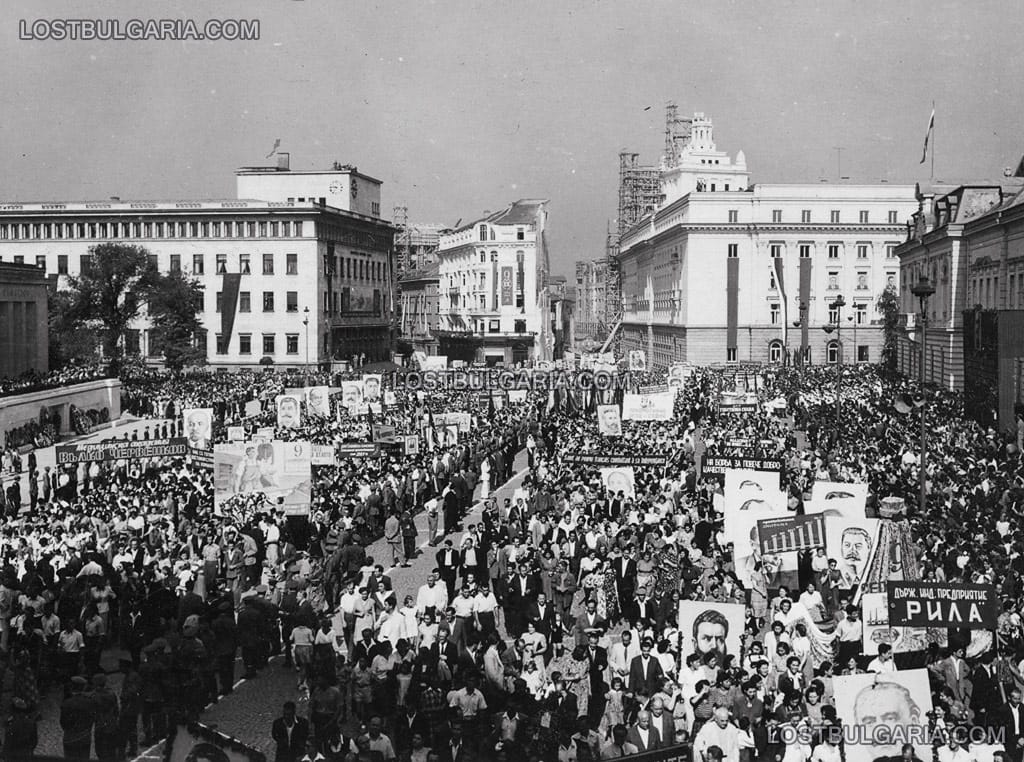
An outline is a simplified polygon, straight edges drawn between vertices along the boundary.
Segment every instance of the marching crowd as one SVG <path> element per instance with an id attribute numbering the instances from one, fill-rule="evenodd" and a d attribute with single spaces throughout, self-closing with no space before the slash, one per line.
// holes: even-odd
<path id="1" fill-rule="evenodd" d="M 278 760 L 599 760 L 679 746 L 697 762 L 835 762 L 845 757 L 832 681 L 836 675 L 891 671 L 913 656 L 932 675 L 934 755 L 939 762 L 970 762 L 953 729 L 968 723 L 1005 730 L 1005 758 L 1019 762 L 1024 747 L 1021 609 L 1023 470 L 1017 436 L 983 429 L 964 418 L 957 397 L 934 389 L 919 412 L 899 413 L 892 400 L 912 387 L 879 377 L 874 368 L 844 368 L 842 405 L 823 392 L 836 370 L 810 368 L 762 375 L 763 396 L 787 400 L 785 418 L 767 406 L 739 417 L 717 411 L 721 371 L 695 370 L 679 392 L 672 421 L 623 421 L 619 439 L 599 434 L 591 396 L 555 400 L 545 390 L 515 404 L 464 390 L 418 394 L 389 379 L 396 401 L 370 418 L 308 418 L 275 436 L 329 445 L 368 440 L 374 422 L 413 434 L 440 412 L 469 411 L 474 423 L 457 441 L 412 453 L 387 445 L 379 455 L 314 468 L 310 519 L 291 517 L 258 496 L 244 496 L 215 512 L 211 473 L 178 459 L 84 464 L 40 474 L 19 518 L 0 529 L 0 645 L 13 687 L 3 753 L 14 758 L 32 753 L 41 695 L 63 690 L 60 718 L 68 758 L 121 759 L 166 736 L 172 723 L 198 719 L 204 707 L 233 691 L 239 654 L 245 675 L 256 678 L 277 654 L 296 675 L 295 695 L 273 727 Z M 761 456 L 780 458 L 790 507 L 800 513 L 814 480 L 867 482 L 871 511 L 883 496 L 906 499 L 913 553 L 928 580 L 994 583 L 1003 606 L 992 647 L 976 655 L 958 634 L 918 655 L 861 655 L 862 620 L 851 589 L 821 553 L 808 553 L 790 587 L 769 587 L 766 577 L 741 585 L 716 507 L 721 479 L 696 471 L 700 458 L 740 453 L 731 443 L 740 437 Z M 305 381 L 277 373 L 165 376 L 152 372 L 125 379 L 125 399 L 136 412 L 175 419 L 184 408 L 215 407 L 215 439 L 223 442 L 227 426 L 244 425 L 249 434 L 275 423 L 274 396 Z M 599 471 L 572 455 L 665 455 L 664 465 L 637 465 L 634 495 L 606 490 Z M 386 570 L 410 561 L 426 539 L 433 570 L 418 588 L 397 589 Z M 919 454 L 911 444 L 923 413 L 930 432 L 926 507 L 917 507 Z M 747 614 L 738 654 L 726 647 L 727 622 L 713 608 L 722 603 L 745 603 Z M 495 498 L 521 448 L 530 465 L 521 487 Z M 689 633 L 679 629 L 679 601 L 710 602 Z M 115 647 L 122 656 L 120 689 L 112 691 L 102 661 Z M 429 536 L 420 536 L 413 516 L 426 511 Z M 368 545 L 383 537 L 385 558 L 368 556 Z M 181 430 L 177 422 L 153 427 L 154 438 Z M 630 384 L 663 383 L 664 375 L 644 373 Z M 252 400 L 260 401 L 260 413 L 246 418 Z"/>

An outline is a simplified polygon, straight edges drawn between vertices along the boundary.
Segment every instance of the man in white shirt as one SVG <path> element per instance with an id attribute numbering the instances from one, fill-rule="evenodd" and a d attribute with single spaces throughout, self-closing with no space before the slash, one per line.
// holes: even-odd
<path id="1" fill-rule="evenodd" d="M 878 656 L 870 662 L 867 668 L 867 672 L 872 673 L 878 673 L 895 672 L 896 669 L 892 653 L 892 647 L 888 644 L 883 643 L 878 646 Z"/>
<path id="2" fill-rule="evenodd" d="M 621 641 L 611 645 L 608 652 L 609 684 L 614 677 L 622 678 L 624 686 L 628 681 L 630 666 L 634 657 L 639 656 L 641 652 L 639 646 L 633 638 L 630 630 L 624 630 L 621 635 Z"/>
<path id="3" fill-rule="evenodd" d="M 956 733 L 949 733 L 947 744 L 938 748 L 937 753 L 938 762 L 976 762 L 975 755 L 963 748 L 960 744 Z"/>
<path id="4" fill-rule="evenodd" d="M 445 586 L 437 584 L 438 578 L 438 570 L 434 570 L 427 576 L 427 582 L 418 589 L 416 607 L 418 614 L 431 613 L 436 620 L 438 612 L 444 611 L 448 604 L 448 594 Z"/>
<path id="5" fill-rule="evenodd" d="M 695 737 L 693 746 L 694 762 L 708 762 L 707 750 L 712 746 L 716 746 L 721 749 L 723 762 L 739 762 L 739 729 L 729 721 L 729 709 L 723 706 L 716 707 L 711 721 L 705 723 Z"/>

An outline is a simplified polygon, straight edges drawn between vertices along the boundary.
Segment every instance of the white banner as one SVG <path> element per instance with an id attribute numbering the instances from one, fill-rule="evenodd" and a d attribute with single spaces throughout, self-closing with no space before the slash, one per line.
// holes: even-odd
<path id="1" fill-rule="evenodd" d="M 330 417 L 329 387 L 325 386 L 306 387 L 304 391 L 307 415 L 311 416 Z"/>
<path id="2" fill-rule="evenodd" d="M 674 391 L 653 394 L 638 394 L 626 393 L 623 398 L 622 415 L 622 420 L 655 421 L 667 421 L 672 419 L 675 397 Z"/>
<path id="3" fill-rule="evenodd" d="M 603 467 L 599 469 L 605 489 L 617 495 L 621 492 L 627 497 L 635 497 L 635 472 L 633 467 Z"/>
<path id="4" fill-rule="evenodd" d="M 298 395 L 284 394 L 286 395 L 280 395 L 276 398 L 277 414 L 277 426 L 284 428 L 298 428 L 301 424 L 301 418 L 300 399 Z"/>
<path id="5" fill-rule="evenodd" d="M 606 436 L 622 436 L 622 430 L 620 414 L 618 405 L 599 405 L 597 408 L 597 418 L 600 433 Z"/>
<path id="6" fill-rule="evenodd" d="M 182 412 L 185 429 L 185 433 L 189 447 L 195 449 L 206 450 L 211 448 L 213 408 L 202 408 L 200 409 L 187 409 Z"/>

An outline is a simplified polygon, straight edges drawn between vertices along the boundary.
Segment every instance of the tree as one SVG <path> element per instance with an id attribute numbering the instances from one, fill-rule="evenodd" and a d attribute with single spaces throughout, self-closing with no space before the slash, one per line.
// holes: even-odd
<path id="1" fill-rule="evenodd" d="M 180 270 L 166 275 L 157 275 L 147 286 L 145 294 L 147 311 L 151 324 L 150 339 L 160 351 L 168 368 L 174 370 L 180 370 L 187 365 L 206 364 L 206 353 L 196 346 L 195 340 L 202 328 L 197 315 L 203 300 L 203 292 L 197 280 L 187 278 Z"/>
<path id="2" fill-rule="evenodd" d="M 883 291 L 876 302 L 876 310 L 882 317 L 884 343 L 882 352 L 883 366 L 883 373 L 892 376 L 896 374 L 898 365 L 899 315 L 900 310 L 899 298 L 893 285 L 889 284 Z"/>
<path id="3" fill-rule="evenodd" d="M 76 313 L 76 301 L 74 293 L 66 291 L 51 291 L 49 296 L 48 315 L 49 357 L 49 368 L 54 369 L 61 368 L 72 362 L 86 362 L 96 360 L 99 338 L 94 330 L 86 326 Z"/>
<path id="4" fill-rule="evenodd" d="M 119 369 L 123 353 L 123 339 L 130 326 L 140 315 L 149 288 L 157 282 L 159 275 L 146 249 L 137 246 L 113 243 L 103 243 L 89 248 L 89 259 L 78 276 L 69 278 L 71 301 L 69 315 L 76 324 L 96 330 L 100 337 L 104 354 L 114 370 Z"/>

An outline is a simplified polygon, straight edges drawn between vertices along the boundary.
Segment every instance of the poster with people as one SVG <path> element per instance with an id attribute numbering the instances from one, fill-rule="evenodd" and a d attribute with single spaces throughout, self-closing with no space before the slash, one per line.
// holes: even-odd
<path id="1" fill-rule="evenodd" d="M 341 381 L 341 390 L 342 406 L 348 409 L 350 414 L 354 415 L 353 409 L 361 406 L 364 402 L 363 393 L 363 381 Z"/>
<path id="2" fill-rule="evenodd" d="M 313 387 L 308 387 L 304 390 L 306 406 L 306 414 L 312 417 L 321 417 L 326 418 L 330 416 L 329 386 L 315 386 Z"/>
<path id="3" fill-rule="evenodd" d="M 377 401 L 381 398 L 382 388 L 382 376 L 379 374 L 367 374 L 362 376 L 363 400 L 367 402 Z"/>
<path id="4" fill-rule="evenodd" d="M 627 393 L 623 395 L 622 420 L 647 421 L 667 421 L 672 420 L 675 400 L 675 391 L 670 391 L 656 393 L 644 394 Z"/>
<path id="5" fill-rule="evenodd" d="M 865 593 L 861 598 L 862 622 L 862 653 L 867 656 L 877 656 L 879 645 L 884 644 L 891 646 L 893 653 L 899 653 L 919 651 L 923 652 L 927 651 L 929 643 L 933 642 L 941 646 L 947 645 L 948 631 L 945 627 L 926 628 L 922 627 L 894 627 L 889 624 L 889 605 L 887 593 Z"/>
<path id="6" fill-rule="evenodd" d="M 630 350 L 628 353 L 628 367 L 630 371 L 639 372 L 643 372 L 647 370 L 646 359 L 646 353 L 642 350 Z"/>
<path id="7" fill-rule="evenodd" d="M 301 416 L 300 399 L 299 395 L 288 394 L 280 395 L 276 398 L 277 420 L 277 426 L 283 428 L 298 428 L 301 424 Z"/>
<path id="8" fill-rule="evenodd" d="M 633 467 L 603 467 L 599 469 L 603 485 L 606 490 L 616 495 L 622 494 L 626 498 L 635 497 L 635 472 Z"/>
<path id="9" fill-rule="evenodd" d="M 829 559 L 837 561 L 837 569 L 841 575 L 840 589 L 850 589 L 861 583 L 867 570 L 879 537 L 879 519 L 849 518 L 838 516 L 827 516 L 826 521 L 826 551 Z"/>
<path id="10" fill-rule="evenodd" d="M 688 377 L 692 374 L 693 368 L 687 363 L 674 363 L 669 366 L 667 377 L 667 382 L 669 386 L 678 389 L 682 389 Z"/>
<path id="11" fill-rule="evenodd" d="M 682 641 L 681 654 L 685 657 L 692 653 L 699 653 L 703 658 L 712 653 L 718 656 L 718 664 L 722 665 L 727 654 L 738 657 L 741 652 L 742 637 L 745 621 L 745 605 L 739 604 L 684 600 L 679 602 L 678 613 L 678 626 Z"/>
<path id="12" fill-rule="evenodd" d="M 850 483 L 815 481 L 812 487 L 810 502 L 805 504 L 805 513 L 823 513 L 826 517 L 835 516 L 857 519 L 865 517 L 868 488 L 867 483 Z"/>
<path id="13" fill-rule="evenodd" d="M 779 488 L 779 474 L 775 471 L 759 471 L 744 469 L 727 469 L 725 473 L 724 506 L 724 533 L 727 542 L 733 544 L 733 558 L 737 576 L 745 586 L 750 586 L 756 575 L 762 575 L 768 589 L 790 582 L 796 571 L 797 552 L 765 554 L 761 552 L 757 523 L 761 520 L 789 516 L 785 493 Z"/>
<path id="14" fill-rule="evenodd" d="M 599 405 L 597 408 L 597 415 L 599 430 L 602 435 L 618 437 L 622 435 L 622 427 L 620 417 L 620 413 L 618 405 Z"/>
<path id="15" fill-rule="evenodd" d="M 213 408 L 184 409 L 182 414 L 185 430 L 185 434 L 190 448 L 205 450 L 210 449 L 212 444 Z"/>
<path id="16" fill-rule="evenodd" d="M 915 746 L 916 757 L 923 760 L 932 758 L 932 748 L 927 743 L 927 728 L 932 705 L 928 671 L 922 668 L 873 674 L 856 674 L 833 677 L 833 683 L 837 714 L 848 728 L 855 728 L 860 732 L 847 735 L 845 744 L 846 762 L 873 762 L 879 759 L 898 759 L 901 755 L 901 746 L 906 740 L 915 738 L 925 743 Z"/>
<path id="17" fill-rule="evenodd" d="M 264 504 L 282 505 L 286 515 L 307 515 L 310 506 L 312 449 L 309 441 L 271 441 L 219 444 L 214 447 L 214 502 L 219 514 L 234 513 L 239 507 L 247 511 L 252 502 L 237 498 L 262 495 Z"/>

